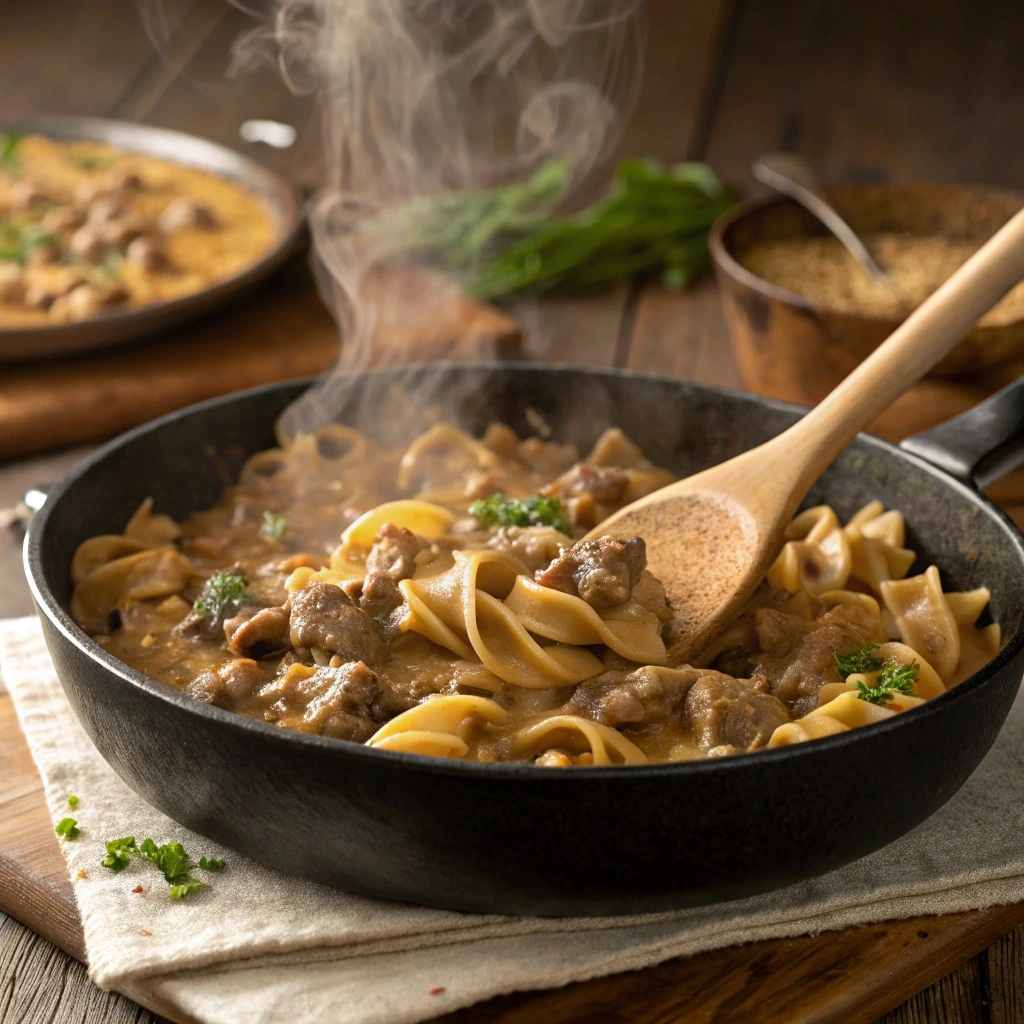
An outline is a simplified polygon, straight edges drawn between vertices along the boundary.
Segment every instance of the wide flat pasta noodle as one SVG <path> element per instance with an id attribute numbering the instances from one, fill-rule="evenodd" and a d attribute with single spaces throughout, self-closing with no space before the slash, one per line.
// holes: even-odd
<path id="1" fill-rule="evenodd" d="M 399 585 L 409 610 L 399 624 L 401 629 L 419 632 L 464 658 L 476 657 L 492 672 L 505 681 L 529 688 L 548 688 L 569 685 L 598 674 L 602 665 L 592 653 L 582 648 L 557 644 L 543 647 L 533 638 L 513 611 L 502 602 L 512 590 L 522 567 L 517 560 L 498 551 L 454 551 L 455 565 L 446 572 L 424 579 L 403 580 Z"/>
<path id="2" fill-rule="evenodd" d="M 937 567 L 931 565 L 924 574 L 897 581 L 886 581 L 881 584 L 881 593 L 887 607 L 893 615 L 904 642 L 927 659 L 942 678 L 952 677 L 958 663 L 960 654 L 960 637 L 957 623 L 944 596 Z"/>
<path id="3" fill-rule="evenodd" d="M 659 621 L 654 614 L 633 601 L 604 610 L 603 616 L 580 598 L 536 583 L 528 577 L 520 574 L 504 603 L 519 619 L 526 629 L 535 634 L 561 643 L 580 646 L 602 644 L 631 661 L 641 664 L 664 665 L 666 658 L 666 649 L 658 629 Z"/>
<path id="4" fill-rule="evenodd" d="M 518 755 L 537 752 L 552 745 L 584 746 L 586 752 L 591 754 L 594 766 L 605 766 L 617 764 L 647 764 L 647 757 L 637 746 L 615 729 L 576 715 L 557 715 L 546 718 L 517 730 L 511 737 L 511 749 Z"/>
<path id="5" fill-rule="evenodd" d="M 501 727 L 508 723 L 508 713 L 494 701 L 487 698 L 460 694 L 429 697 L 418 705 L 398 715 L 385 724 L 365 743 L 369 746 L 411 753 L 460 758 L 469 752 L 468 740 L 472 731 L 484 723 Z"/>

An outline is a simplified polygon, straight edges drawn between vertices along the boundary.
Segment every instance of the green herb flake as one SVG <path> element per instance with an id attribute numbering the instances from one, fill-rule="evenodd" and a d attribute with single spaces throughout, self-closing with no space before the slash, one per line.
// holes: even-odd
<path id="1" fill-rule="evenodd" d="M 222 618 L 226 613 L 234 611 L 251 596 L 246 590 L 249 581 L 243 576 L 226 570 L 222 570 L 212 574 L 207 580 L 193 606 L 195 613 L 213 619 Z"/>
<path id="2" fill-rule="evenodd" d="M 117 873 L 121 871 L 129 865 L 131 857 L 138 854 L 135 838 L 131 836 L 117 839 L 106 842 L 105 847 L 108 853 L 101 861 L 101 865 Z"/>
<path id="3" fill-rule="evenodd" d="M 0 165 L 11 169 L 16 168 L 18 164 L 17 155 L 17 148 L 24 137 L 24 133 L 12 132 L 0 133 Z"/>
<path id="4" fill-rule="evenodd" d="M 67 803 L 69 807 L 73 809 L 77 807 L 79 803 L 79 798 L 75 795 L 72 794 L 67 797 Z"/>
<path id="5" fill-rule="evenodd" d="M 494 493 L 487 498 L 474 501 L 469 508 L 469 513 L 487 525 L 528 527 L 533 526 L 550 526 L 566 535 L 571 535 L 565 520 L 561 502 L 556 498 L 538 496 L 521 499 L 507 498 L 499 493 Z"/>
<path id="6" fill-rule="evenodd" d="M 281 540 L 287 529 L 287 520 L 283 515 L 267 510 L 263 512 L 263 524 L 261 528 L 262 533 L 276 540 Z"/>
<path id="7" fill-rule="evenodd" d="M 55 833 L 67 840 L 73 840 L 79 835 L 80 831 L 74 818 L 69 817 L 65 817 L 58 822 L 55 827 Z"/>
<path id="8" fill-rule="evenodd" d="M 80 153 L 71 150 L 67 155 L 69 162 L 80 169 L 87 170 L 102 170 L 110 167 L 112 163 L 112 157 L 96 154 Z"/>
<path id="9" fill-rule="evenodd" d="M 185 898 L 195 892 L 207 887 L 206 883 L 197 881 L 188 882 L 172 885 L 169 891 L 169 897 L 173 900 L 179 900 Z"/>
<path id="10" fill-rule="evenodd" d="M 899 665 L 893 662 L 883 664 L 874 687 L 869 688 L 863 681 L 858 681 L 858 698 L 874 704 L 883 705 L 890 703 L 896 694 L 913 695 L 915 682 L 920 668 L 916 662 L 906 665 Z"/>
<path id="11" fill-rule="evenodd" d="M 871 642 L 861 648 L 845 654 L 834 654 L 835 666 L 841 678 L 844 682 L 850 675 L 878 671 L 883 667 L 883 661 L 873 653 L 880 646 L 876 643 Z"/>
<path id="12" fill-rule="evenodd" d="M 127 867 L 133 857 L 148 861 L 160 870 L 170 887 L 168 896 L 174 900 L 180 900 L 208 885 L 192 876 L 193 862 L 180 842 L 173 841 L 158 846 L 152 838 L 147 838 L 137 844 L 134 836 L 112 840 L 106 843 L 107 855 L 100 863 L 116 873 Z M 198 866 L 205 871 L 213 872 L 221 870 L 225 862 L 216 858 L 201 857 Z"/>

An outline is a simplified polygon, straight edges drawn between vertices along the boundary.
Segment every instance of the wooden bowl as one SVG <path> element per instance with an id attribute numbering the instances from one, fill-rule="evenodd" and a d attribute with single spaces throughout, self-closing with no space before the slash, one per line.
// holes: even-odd
<path id="1" fill-rule="evenodd" d="M 748 201 L 731 209 L 713 227 L 709 240 L 723 307 L 741 373 L 747 388 L 774 397 L 812 405 L 826 395 L 898 326 L 899 319 L 837 311 L 763 280 L 741 265 L 735 257 L 754 243 L 785 238 L 826 235 L 827 230 L 798 204 L 780 197 Z M 838 186 L 826 190 L 830 200 L 858 233 L 895 232 L 985 240 L 1024 205 L 1024 194 L 986 187 L 919 184 Z M 977 374 L 1024 353 L 1024 319 L 976 328 L 935 368 L 936 375 Z"/>

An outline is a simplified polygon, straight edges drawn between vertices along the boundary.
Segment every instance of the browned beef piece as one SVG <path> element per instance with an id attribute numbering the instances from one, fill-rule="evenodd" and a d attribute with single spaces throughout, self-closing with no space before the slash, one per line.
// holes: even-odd
<path id="1" fill-rule="evenodd" d="M 602 537 L 595 540 L 578 542 L 555 559 L 548 568 L 535 577 L 539 584 L 578 596 L 595 608 L 607 607 L 623 603 L 629 598 L 633 588 L 639 581 L 646 566 L 646 544 L 639 536 L 622 540 L 610 537 Z"/>
<path id="2" fill-rule="evenodd" d="M 250 705 L 259 689 L 265 684 L 267 677 L 256 661 L 250 658 L 239 658 L 228 662 L 215 671 L 199 673 L 185 688 L 185 692 L 196 700 L 229 710 L 243 711 Z"/>
<path id="3" fill-rule="evenodd" d="M 230 651 L 242 657 L 259 659 L 281 651 L 289 646 L 289 614 L 283 606 L 250 610 L 245 608 L 242 613 L 224 622 L 224 634 Z"/>
<path id="4" fill-rule="evenodd" d="M 321 667 L 309 678 L 290 678 L 282 676 L 265 686 L 260 695 L 269 705 L 265 717 L 272 721 L 281 721 L 289 727 L 356 742 L 364 742 L 377 730 L 378 723 L 374 716 L 374 705 L 380 693 L 380 687 L 375 673 L 363 661 L 344 663 L 337 667 Z"/>
<path id="5" fill-rule="evenodd" d="M 375 538 L 375 542 L 366 559 L 367 573 L 384 572 L 396 582 L 413 577 L 415 567 L 415 557 L 426 543 L 411 531 L 386 522 L 380 529 Z"/>
<path id="6" fill-rule="evenodd" d="M 581 463 L 574 466 L 545 488 L 545 492 L 567 500 L 585 494 L 598 503 L 609 505 L 617 504 L 622 501 L 629 482 L 629 477 L 625 470 L 617 466 L 597 467 Z"/>
<path id="7" fill-rule="evenodd" d="M 742 751 L 756 749 L 765 745 L 770 738 L 774 729 L 790 720 L 789 712 L 779 699 L 758 689 L 756 683 L 736 679 L 713 670 L 700 670 L 699 677 L 691 686 L 686 696 L 685 707 L 692 728 L 701 750 L 705 752 L 725 744 Z"/>
<path id="8" fill-rule="evenodd" d="M 615 727 L 626 724 L 648 724 L 665 720 L 679 713 L 688 691 L 701 674 L 699 670 L 688 667 L 677 669 L 654 666 L 646 666 L 630 671 L 612 670 L 580 683 L 563 709 L 564 713 L 579 715 L 608 726 Z"/>
<path id="9" fill-rule="evenodd" d="M 879 625 L 877 617 L 864 609 L 839 604 L 814 621 L 809 622 L 792 615 L 767 608 L 759 609 L 754 616 L 755 626 L 762 653 L 754 662 L 754 672 L 767 678 L 771 692 L 796 710 L 805 713 L 815 707 L 818 690 L 825 683 L 839 681 L 833 655 L 858 648 L 877 637 Z M 794 704 L 801 700 L 798 710 Z"/>
<path id="10" fill-rule="evenodd" d="M 293 647 L 317 647 L 339 656 L 346 662 L 361 661 L 371 665 L 381 662 L 386 654 L 384 643 L 367 614 L 353 604 L 352 600 L 338 587 L 326 582 L 312 581 L 292 596 L 290 622 L 290 640 Z"/>
<path id="11" fill-rule="evenodd" d="M 367 574 L 363 582 L 359 603 L 361 609 L 373 619 L 381 635 L 389 642 L 400 632 L 398 624 L 405 611 L 405 601 L 397 584 L 388 574 L 381 572 L 372 572 Z"/>
<path id="12" fill-rule="evenodd" d="M 499 527 L 486 542 L 488 547 L 510 554 L 519 560 L 532 574 L 548 566 L 570 543 L 570 539 L 559 531 L 548 526 L 522 527 Z"/>
<path id="13" fill-rule="evenodd" d="M 193 609 L 174 627 L 173 632 L 176 636 L 214 641 L 221 639 L 224 635 L 225 619 L 255 615 L 261 606 L 257 603 L 249 603 L 234 609 L 229 609 L 220 615 L 204 615 Z"/>

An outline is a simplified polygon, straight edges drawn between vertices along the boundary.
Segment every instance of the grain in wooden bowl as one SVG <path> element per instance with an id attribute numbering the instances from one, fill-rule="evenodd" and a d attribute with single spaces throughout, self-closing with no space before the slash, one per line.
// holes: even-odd
<path id="1" fill-rule="evenodd" d="M 914 184 L 849 186 L 827 189 L 830 200 L 865 240 L 890 276 L 888 283 L 873 283 L 841 246 L 813 217 L 789 199 L 756 200 L 740 205 L 720 220 L 711 233 L 711 248 L 724 310 L 744 383 L 754 391 L 793 401 L 815 403 L 827 394 L 1024 203 L 1022 194 L 984 187 Z M 978 375 L 1024 353 L 1024 288 L 1014 289 L 934 371 L 943 376 Z"/>

